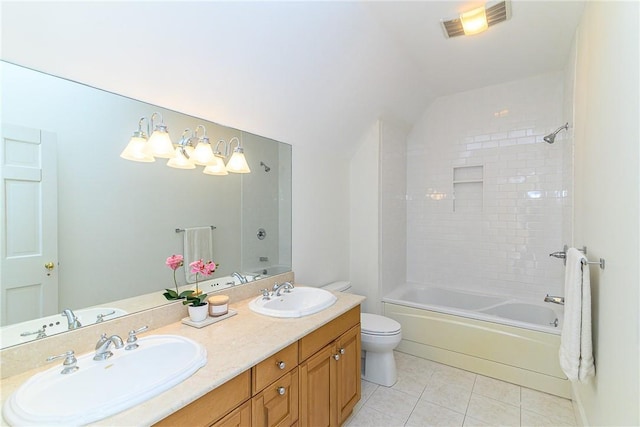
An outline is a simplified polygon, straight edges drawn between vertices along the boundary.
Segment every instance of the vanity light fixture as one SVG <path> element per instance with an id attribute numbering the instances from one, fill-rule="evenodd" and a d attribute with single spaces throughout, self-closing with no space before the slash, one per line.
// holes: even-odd
<path id="1" fill-rule="evenodd" d="M 194 149 L 191 143 L 191 139 L 195 138 L 195 134 L 188 128 L 183 131 L 182 136 L 175 149 L 173 158 L 169 159 L 166 166 L 179 169 L 195 169 L 195 164 L 192 156 Z"/>
<path id="2" fill-rule="evenodd" d="M 222 144 L 226 151 L 227 146 L 225 140 L 219 140 L 215 147 L 214 153 L 214 158 L 213 162 L 205 167 L 203 173 L 213 175 L 220 175 L 218 176 L 229 175 L 224 161 L 225 156 L 220 152 L 220 145 Z"/>
<path id="3" fill-rule="evenodd" d="M 163 117 L 160 113 L 154 112 L 150 118 L 151 125 L 154 129 L 150 137 L 148 142 L 151 152 L 154 157 L 167 158 L 171 158 L 175 156 L 173 146 L 168 131 L 167 127 L 164 123 Z M 154 126 L 154 120 L 158 115 L 160 118 L 160 123 Z"/>
<path id="4" fill-rule="evenodd" d="M 172 144 L 166 126 L 160 113 L 153 113 L 150 119 L 145 117 L 140 118 L 137 129 L 133 134 L 128 144 L 120 155 L 124 159 L 141 162 L 154 162 L 156 157 L 163 158 L 168 158 L 167 166 L 179 169 L 195 169 L 197 165 L 205 166 L 203 173 L 211 175 L 226 175 L 230 172 L 237 173 L 250 173 L 250 169 L 246 160 L 241 142 L 238 137 L 232 137 L 228 144 L 223 140 L 219 140 L 214 151 L 212 147 L 204 125 L 198 125 L 194 131 L 188 128 L 183 131 L 180 141 L 176 145 Z M 154 119 L 159 116 L 161 122 L 154 126 Z M 146 133 L 142 127 L 144 121 L 148 122 Z M 149 139 L 148 135 L 151 126 L 154 130 Z M 231 154 L 230 158 L 225 166 L 225 159 Z M 202 136 L 198 137 L 198 132 L 202 129 Z M 234 141 L 236 146 L 231 153 Z M 223 152 L 219 151 L 222 144 Z"/>
<path id="5" fill-rule="evenodd" d="M 202 128 L 203 132 L 203 137 L 198 138 L 198 142 L 194 149 L 192 157 L 193 161 L 196 165 L 200 165 L 205 166 L 213 164 L 215 161 L 215 157 L 208 137 L 206 133 L 206 128 L 202 125 L 198 125 L 195 133 L 197 137 L 198 129 Z"/>
<path id="6" fill-rule="evenodd" d="M 229 142 L 229 150 L 235 139 L 237 143 L 236 149 L 234 149 L 231 157 L 227 163 L 226 168 L 229 172 L 238 173 L 249 173 L 251 172 L 245 157 L 244 154 L 244 150 L 239 139 L 237 137 L 233 137 Z"/>
<path id="7" fill-rule="evenodd" d="M 127 145 L 120 155 L 122 158 L 133 161 L 144 162 L 153 162 L 156 160 L 151 153 L 150 148 L 147 143 L 148 139 L 147 134 L 142 130 L 142 122 L 148 119 L 145 117 L 141 117 L 139 121 L 137 130 L 133 132 L 133 134 Z M 148 128 L 148 121 L 147 126 Z"/>

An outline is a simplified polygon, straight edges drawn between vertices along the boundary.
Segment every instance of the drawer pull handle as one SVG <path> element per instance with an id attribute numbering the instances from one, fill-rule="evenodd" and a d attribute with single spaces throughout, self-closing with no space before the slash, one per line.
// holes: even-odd
<path id="1" fill-rule="evenodd" d="M 285 370 L 286 365 L 284 361 L 280 361 L 276 363 L 279 369 L 283 370 L 284 368 Z"/>
<path id="2" fill-rule="evenodd" d="M 340 348 L 339 353 L 343 355 L 345 354 L 345 350 L 344 348 Z"/>
<path id="3" fill-rule="evenodd" d="M 285 387 L 281 387 L 283 386 L 277 388 L 277 390 L 278 394 L 282 396 L 285 395 L 286 391 Z"/>
<path id="4" fill-rule="evenodd" d="M 340 354 L 337 354 L 333 355 L 333 357 L 337 362 L 340 358 Z"/>

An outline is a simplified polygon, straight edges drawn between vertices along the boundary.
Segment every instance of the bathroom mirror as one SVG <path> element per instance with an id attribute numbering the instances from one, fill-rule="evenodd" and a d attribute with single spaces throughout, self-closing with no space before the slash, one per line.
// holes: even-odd
<path id="1" fill-rule="evenodd" d="M 53 76 L 0 61 L 2 80 L 2 121 L 4 150 L 7 132 L 37 132 L 43 139 L 41 147 L 56 148 L 43 153 L 43 162 L 54 168 L 41 174 L 58 182 L 39 196 L 53 200 L 54 208 L 44 209 L 43 222 L 55 223 L 57 236 L 55 251 L 45 261 L 53 266 L 44 273 L 58 280 L 57 303 L 43 302 L 47 312 L 37 313 L 28 300 L 35 294 L 26 291 L 6 292 L 3 272 L 2 307 L 2 325 L 60 313 L 65 307 L 75 310 L 98 305 L 111 306 L 112 302 L 148 294 L 161 295 L 165 288 L 173 288 L 173 272 L 164 264 L 167 256 L 183 253 L 183 233 L 175 231 L 189 227 L 212 226 L 214 261 L 220 265 L 212 277 L 228 276 L 235 272 L 269 275 L 291 270 L 291 146 L 283 143 Z M 150 117 L 155 111 L 161 114 L 174 144 L 179 140 L 184 130 L 203 126 L 212 143 L 237 137 L 241 141 L 251 173 L 220 176 L 204 175 L 202 165 L 190 171 L 167 167 L 167 159 L 158 159 L 151 164 L 124 160 L 119 156 L 135 130 L 141 117 Z M 3 218 L 29 218 L 15 212 L 7 213 L 10 191 L 6 189 L 3 202 Z M 175 275 L 179 284 L 186 284 L 184 269 L 180 268 Z M 151 306 L 172 302 L 154 298 Z M 41 266 L 23 270 L 26 277 Z M 22 242 L 12 243 L 18 254 Z M 138 310 L 151 308 L 142 304 Z M 8 254 L 5 243 L 3 257 Z"/>

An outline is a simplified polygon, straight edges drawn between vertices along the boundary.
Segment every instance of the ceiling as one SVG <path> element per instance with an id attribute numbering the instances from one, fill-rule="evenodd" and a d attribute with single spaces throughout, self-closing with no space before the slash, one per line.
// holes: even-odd
<path id="1" fill-rule="evenodd" d="M 363 134 L 379 116 L 412 124 L 435 97 L 563 69 L 584 5 L 584 1 L 512 1 L 512 18 L 476 36 L 446 39 L 438 22 L 481 4 L 477 1 L 452 1 L 249 2 L 176 1 L 114 2 L 2 1 L 2 59 L 293 144 L 300 147 L 327 148 L 349 157 Z"/>

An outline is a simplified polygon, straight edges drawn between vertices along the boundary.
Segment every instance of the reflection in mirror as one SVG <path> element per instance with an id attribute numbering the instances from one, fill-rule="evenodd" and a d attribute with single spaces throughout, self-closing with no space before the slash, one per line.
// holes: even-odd
<path id="1" fill-rule="evenodd" d="M 34 319 L 41 319 L 24 327 L 22 341 L 38 338 L 40 329 L 66 329 L 70 321 L 60 313 L 68 308 L 84 316 L 78 323 L 93 324 L 100 313 L 104 322 L 115 308 L 129 313 L 168 303 L 162 296 L 164 289 L 173 287 L 173 272 L 164 264 L 167 256 L 183 253 L 183 234 L 175 229 L 213 225 L 213 260 L 219 265 L 207 290 L 217 290 L 221 282 L 239 284 L 242 280 L 231 277 L 235 271 L 248 276 L 278 274 L 291 269 L 291 149 L 289 145 L 4 62 L 0 62 L 2 79 L 2 163 L 4 182 L 2 192 L 2 276 L 0 298 L 1 324 L 5 326 Z M 167 167 L 167 158 L 150 163 L 128 161 L 120 157 L 141 117 L 149 117 L 155 112 L 160 113 L 175 145 L 185 130 L 204 126 L 211 142 L 239 138 L 252 173 L 220 176 L 204 174 L 202 165 L 188 171 Z M 176 276 L 179 285 L 189 288 L 185 272 L 181 267 Z M 81 309 L 98 306 L 99 313 L 83 314 Z"/>

